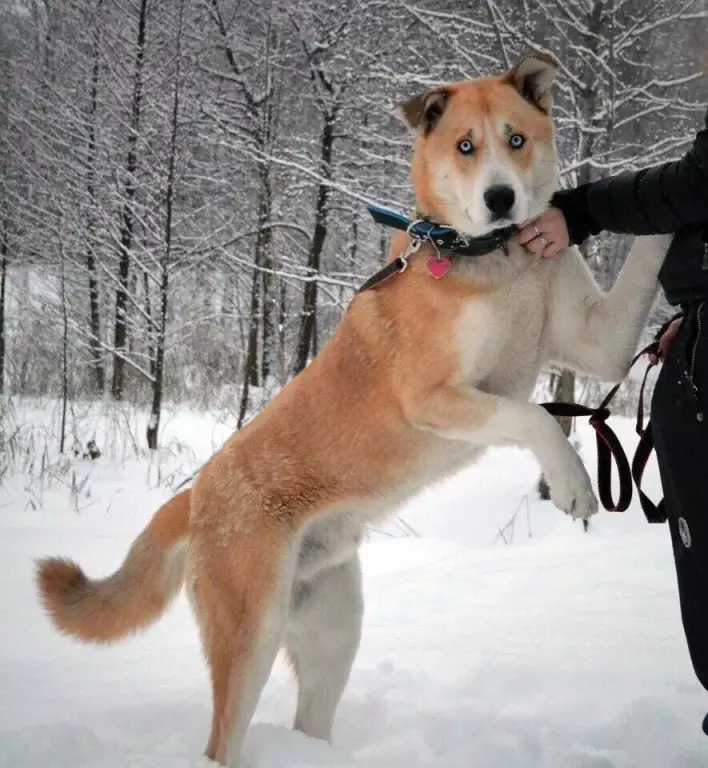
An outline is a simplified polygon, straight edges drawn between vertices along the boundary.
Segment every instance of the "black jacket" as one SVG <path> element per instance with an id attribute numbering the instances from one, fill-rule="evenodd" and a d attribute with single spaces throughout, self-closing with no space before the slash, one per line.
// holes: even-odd
<path id="1" fill-rule="evenodd" d="M 597 234 L 602 230 L 639 235 L 663 233 L 676 233 L 658 278 L 671 304 L 682 304 L 693 300 L 708 299 L 708 113 L 706 113 L 706 127 L 698 133 L 690 150 L 679 160 L 635 172 L 627 172 L 573 189 L 557 192 L 551 203 L 564 212 L 572 243 L 579 244 L 591 234 Z"/>

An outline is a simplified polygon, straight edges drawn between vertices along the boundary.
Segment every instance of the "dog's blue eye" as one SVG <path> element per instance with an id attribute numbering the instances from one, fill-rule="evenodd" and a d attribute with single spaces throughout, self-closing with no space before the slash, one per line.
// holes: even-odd
<path id="1" fill-rule="evenodd" d="M 521 149 L 524 145 L 526 141 L 525 137 L 521 134 L 515 133 L 510 136 L 509 140 L 509 144 L 511 148 L 516 150 Z"/>
<path id="2" fill-rule="evenodd" d="M 473 153 L 474 148 L 470 140 L 464 139 L 459 142 L 457 146 L 459 152 L 464 155 L 469 155 Z"/>

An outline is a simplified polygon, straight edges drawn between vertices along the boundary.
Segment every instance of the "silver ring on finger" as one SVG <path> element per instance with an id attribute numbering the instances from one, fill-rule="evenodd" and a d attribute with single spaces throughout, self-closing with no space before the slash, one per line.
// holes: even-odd
<path id="1" fill-rule="evenodd" d="M 537 237 L 541 238 L 542 236 L 543 238 L 543 234 L 535 224 L 534 227 L 533 227 Z"/>

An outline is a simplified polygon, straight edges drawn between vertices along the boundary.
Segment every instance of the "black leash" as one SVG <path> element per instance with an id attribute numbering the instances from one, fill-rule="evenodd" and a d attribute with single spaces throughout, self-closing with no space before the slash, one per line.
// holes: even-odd
<path id="1" fill-rule="evenodd" d="M 357 293 L 361 293 L 376 287 L 387 280 L 391 277 L 404 271 L 408 264 L 408 254 L 405 256 L 399 256 L 373 275 L 357 289 Z"/>
<path id="2" fill-rule="evenodd" d="M 655 505 L 644 492 L 641 487 L 644 472 L 650 456 L 654 447 L 653 435 L 650 420 L 644 426 L 644 396 L 645 386 L 651 364 L 645 373 L 640 390 L 635 430 L 640 437 L 633 459 L 631 468 L 632 474 L 639 496 L 640 504 L 648 521 L 652 523 L 663 523 L 668 519 L 663 499 Z M 654 342 L 643 351 L 658 356 L 660 340 L 674 321 L 684 316 L 684 311 L 682 310 L 670 318 L 659 328 L 654 337 Z"/>
<path id="3" fill-rule="evenodd" d="M 545 403 L 541 405 L 552 415 L 569 417 L 589 416 L 589 422 L 596 434 L 597 456 L 597 479 L 598 493 L 604 508 L 609 511 L 624 512 L 631 504 L 634 483 L 637 488 L 641 506 L 649 523 L 663 523 L 667 519 L 662 502 L 654 505 L 641 489 L 642 477 L 653 448 L 653 441 L 650 422 L 644 428 L 643 419 L 645 387 L 649 372 L 654 365 L 650 363 L 645 371 L 640 390 L 636 429 L 640 437 L 631 465 L 617 435 L 607 423 L 610 412 L 608 406 L 617 393 L 623 382 L 616 384 L 607 394 L 598 407 L 593 408 L 573 403 Z M 654 341 L 638 353 L 631 361 L 630 370 L 644 354 L 658 354 L 658 342 Z M 612 491 L 612 475 L 613 461 L 616 468 L 619 484 L 619 498 L 615 502 Z"/>

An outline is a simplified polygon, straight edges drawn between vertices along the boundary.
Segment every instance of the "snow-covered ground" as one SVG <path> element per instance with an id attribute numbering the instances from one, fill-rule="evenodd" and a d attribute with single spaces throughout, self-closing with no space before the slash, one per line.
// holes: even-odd
<path id="1" fill-rule="evenodd" d="M 371 537 L 363 549 L 367 605 L 362 646 L 338 714 L 332 748 L 288 730 L 294 709 L 294 685 L 284 664 L 277 662 L 248 736 L 243 768 L 703 768 L 708 767 L 708 740 L 699 730 L 708 700 L 692 673 L 681 631 L 670 549 L 665 527 L 648 527 L 636 505 L 624 515 L 600 514 L 587 533 L 533 493 L 537 469 L 528 453 L 501 449 L 442 486 L 427 491 Z M 151 460 L 137 455 L 126 437 L 128 421 L 103 423 L 97 437 L 109 449 L 99 461 L 52 462 L 50 452 L 29 461 L 0 487 L 0 765 L 10 768 L 181 768 L 207 765 L 201 755 L 209 729 L 209 691 L 195 626 L 184 597 L 151 631 L 111 648 L 83 647 L 55 633 L 41 613 L 33 594 L 32 559 L 43 554 L 65 554 L 77 558 L 92 576 L 111 572 L 168 490 L 228 435 L 230 425 L 205 414 L 175 413 L 166 422 L 169 449 Z M 587 430 L 579 433 L 588 462 L 594 458 Z M 30 417 L 37 425 L 53 416 L 40 407 Z M 631 425 L 620 421 L 620 435 L 631 446 Z M 655 497 L 660 492 L 655 468 L 647 484 Z M 84 414 L 79 431 L 84 442 L 91 414 Z"/>

